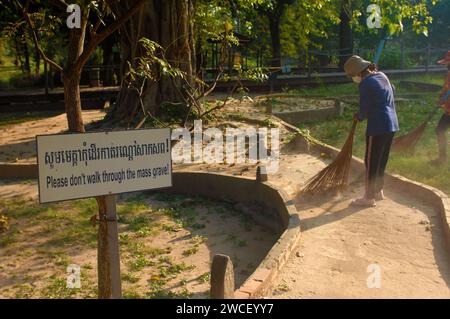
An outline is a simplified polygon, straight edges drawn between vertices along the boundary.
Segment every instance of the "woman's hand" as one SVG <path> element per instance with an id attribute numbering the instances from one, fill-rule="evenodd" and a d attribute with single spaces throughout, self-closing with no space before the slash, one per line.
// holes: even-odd
<path id="1" fill-rule="evenodd" d="M 359 114 L 357 111 L 355 114 L 354 112 L 353 119 L 354 120 L 359 122 L 360 121 Z"/>

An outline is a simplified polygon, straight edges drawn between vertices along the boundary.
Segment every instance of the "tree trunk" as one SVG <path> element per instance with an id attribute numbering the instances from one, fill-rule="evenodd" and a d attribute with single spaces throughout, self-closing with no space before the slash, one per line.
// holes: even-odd
<path id="1" fill-rule="evenodd" d="M 15 54 L 15 65 L 20 67 L 22 71 L 23 73 L 24 71 L 23 64 L 21 56 L 21 52 L 19 43 L 17 39 L 18 38 L 14 38 Z"/>
<path id="2" fill-rule="evenodd" d="M 24 54 L 25 62 L 24 66 L 25 72 L 28 76 L 31 74 L 30 59 L 30 55 L 28 45 L 26 41 L 24 41 L 23 44 Z"/>
<path id="3" fill-rule="evenodd" d="M 350 24 L 351 17 L 349 16 L 350 8 L 349 0 L 342 0 L 341 6 L 340 19 L 341 20 L 339 28 L 339 55 L 340 53 L 339 60 L 339 67 L 342 71 L 344 65 L 347 60 L 353 53 L 353 39 L 352 32 Z"/>
<path id="4" fill-rule="evenodd" d="M 76 62 L 83 52 L 87 17 L 87 13 L 85 11 L 82 21 L 82 27 L 69 30 L 69 41 L 67 49 L 67 62 L 63 72 L 64 95 L 65 105 L 69 131 L 74 132 L 85 132 L 82 116 L 81 107 L 80 87 L 79 86 L 81 75 L 83 65 L 77 65 Z"/>
<path id="5" fill-rule="evenodd" d="M 270 15 L 269 16 L 269 21 L 271 38 L 272 48 L 272 60 L 270 64 L 273 67 L 280 67 L 281 65 L 281 53 L 280 30 L 280 16 L 275 12 L 274 14 Z"/>
<path id="6" fill-rule="evenodd" d="M 180 69 L 187 74 L 187 79 L 190 85 L 194 85 L 193 77 L 195 70 L 195 54 L 193 32 L 193 0 L 150 0 L 145 3 L 142 11 L 131 19 L 123 28 L 121 34 L 121 44 L 123 61 L 122 72 L 126 73 L 126 61 L 130 61 L 132 68 L 136 66 L 135 59 L 142 56 L 143 52 L 136 42 L 143 37 L 147 38 L 160 44 L 165 49 L 165 57 L 171 65 Z M 183 101 L 181 81 L 162 77 L 157 83 L 148 81 L 143 91 L 142 98 L 145 109 L 154 115 L 159 115 L 161 103 L 166 102 L 171 102 L 175 103 Z M 122 89 L 119 93 L 114 113 L 116 119 L 125 119 L 130 122 L 139 120 L 139 113 L 142 117 L 140 102 L 136 91 L 127 89 L 126 85 L 122 85 Z M 130 0 L 127 5 L 131 5 L 132 1 Z"/>
<path id="7" fill-rule="evenodd" d="M 39 77 L 40 73 L 40 55 L 38 51 L 37 50 L 36 48 L 35 57 L 34 56 L 35 60 L 35 73 L 36 77 Z"/>
<path id="8" fill-rule="evenodd" d="M 101 43 L 101 45 L 103 52 L 103 69 L 102 74 L 103 86 L 112 86 L 113 84 L 113 75 L 114 71 L 112 67 L 114 64 L 114 56 L 113 49 L 115 37 L 111 36 L 110 36 Z"/>
<path id="9" fill-rule="evenodd" d="M 74 72 L 70 74 L 65 73 L 63 77 L 64 91 L 64 95 L 65 107 L 67 118 L 69 130 L 71 132 L 85 132 L 85 130 L 82 118 L 81 103 L 79 81 L 80 83 L 81 72 Z"/>

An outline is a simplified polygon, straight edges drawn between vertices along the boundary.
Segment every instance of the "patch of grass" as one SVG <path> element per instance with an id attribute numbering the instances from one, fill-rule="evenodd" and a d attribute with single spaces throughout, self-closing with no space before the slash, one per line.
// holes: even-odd
<path id="1" fill-rule="evenodd" d="M 164 257 L 160 257 L 159 259 L 160 265 L 158 265 L 159 271 L 159 277 L 162 278 L 174 278 L 179 274 L 180 274 L 184 271 L 188 271 L 193 269 L 196 267 L 193 265 L 187 265 L 183 262 L 181 263 L 177 263 L 173 262 L 171 258 L 168 256 Z"/>
<path id="2" fill-rule="evenodd" d="M 63 252 L 53 252 L 49 254 L 49 255 L 52 259 L 55 265 L 64 267 L 65 268 L 71 263 L 71 259 L 70 256 L 65 255 Z"/>
<path id="3" fill-rule="evenodd" d="M 158 192 L 160 193 L 156 193 L 153 195 L 153 199 L 154 199 L 161 202 L 166 202 L 175 203 L 177 202 L 185 199 L 188 198 L 187 196 L 178 194 L 173 194 L 162 192 Z"/>
<path id="4" fill-rule="evenodd" d="M 196 235 L 191 238 L 190 243 L 194 244 L 199 245 L 208 241 L 207 237 L 200 235 Z"/>
<path id="5" fill-rule="evenodd" d="M 146 267 L 153 266 L 156 264 L 154 262 L 147 259 L 146 259 L 144 255 L 138 255 L 138 256 L 132 259 L 128 262 L 128 264 L 130 271 L 134 272 L 139 271 Z"/>
<path id="6" fill-rule="evenodd" d="M 161 228 L 163 231 L 172 232 L 177 232 L 181 229 L 176 225 L 172 225 L 164 224 L 161 226 Z"/>
<path id="7" fill-rule="evenodd" d="M 24 218 L 34 217 L 39 215 L 44 212 L 51 208 L 55 205 L 50 204 L 46 204 L 40 205 L 33 202 L 28 201 L 21 199 L 17 200 L 0 200 L 0 207 L 7 207 L 4 213 L 5 215 L 15 219 Z"/>
<path id="8" fill-rule="evenodd" d="M 196 230 L 204 229 L 206 227 L 205 224 L 197 223 L 194 224 L 193 223 L 191 227 Z"/>
<path id="9" fill-rule="evenodd" d="M 29 284 L 19 284 L 14 286 L 15 290 L 16 290 L 15 294 L 15 298 L 18 299 L 29 299 L 33 297 L 34 288 Z"/>
<path id="10" fill-rule="evenodd" d="M 54 275 L 49 277 L 49 284 L 43 288 L 40 292 L 41 294 L 41 298 L 48 299 L 64 299 L 76 297 L 74 296 L 81 291 L 81 288 L 68 288 L 66 278 L 59 278 Z"/>
<path id="11" fill-rule="evenodd" d="M 199 249 L 198 246 L 194 246 L 190 248 L 183 251 L 182 254 L 185 258 L 186 257 L 193 255 L 197 253 Z"/>
<path id="12" fill-rule="evenodd" d="M 338 84 L 320 85 L 316 87 L 311 88 L 307 88 L 295 89 L 288 91 L 292 94 L 297 94 L 302 97 L 315 96 L 331 97 L 335 97 L 351 95 L 357 95 L 359 94 L 357 85 L 353 83 L 347 83 L 343 84 Z M 397 78 L 391 78 L 391 82 L 393 83 L 396 88 L 396 94 L 411 93 L 419 93 L 417 92 L 412 92 L 399 86 L 400 81 L 411 81 L 443 85 L 445 81 L 445 75 L 433 74 L 427 75 L 411 75 L 405 76 L 401 79 Z"/>
<path id="13" fill-rule="evenodd" d="M 149 283 L 149 287 L 150 289 L 148 293 L 147 291 L 146 297 L 150 299 L 187 299 L 192 298 L 192 293 L 186 288 L 181 289 L 183 290 L 177 291 L 173 291 L 165 289 L 164 290 L 165 281 L 161 280 L 151 280 Z"/>
<path id="14" fill-rule="evenodd" d="M 129 233 L 120 233 L 119 235 L 119 239 L 120 243 L 126 245 L 130 244 L 131 240 Z"/>
<path id="15" fill-rule="evenodd" d="M 201 229 L 206 226 L 203 224 L 196 223 L 196 219 L 198 215 L 197 209 L 190 207 L 172 207 L 170 208 L 160 209 L 159 212 L 169 217 L 174 223 L 180 227 L 184 228 L 191 227 L 195 229 Z"/>
<path id="16" fill-rule="evenodd" d="M 150 257 L 154 258 L 160 256 L 164 254 L 168 254 L 171 252 L 171 248 L 169 247 L 163 248 L 159 248 L 155 247 L 153 248 L 148 248 L 147 252 Z"/>
<path id="17" fill-rule="evenodd" d="M 158 252 L 159 253 L 168 252 L 164 249 L 152 248 L 148 248 L 141 242 L 131 242 L 127 245 L 130 255 L 130 259 L 127 263 L 130 271 L 134 272 L 139 271 L 146 267 L 154 266 L 155 262 L 147 258 L 148 255 L 152 258 L 156 256 Z"/>
<path id="18" fill-rule="evenodd" d="M 210 282 L 211 274 L 210 272 L 207 272 L 203 274 L 198 277 L 198 280 L 202 283 L 206 283 Z"/>
<path id="19" fill-rule="evenodd" d="M 145 194 L 141 193 L 137 194 L 130 196 L 125 199 L 125 202 L 128 203 L 138 202 L 142 203 L 144 202 L 146 197 Z"/>
<path id="20" fill-rule="evenodd" d="M 145 211 L 149 211 L 149 209 L 148 205 L 142 202 L 138 201 L 129 201 L 116 205 L 118 206 L 117 211 L 118 215 L 122 217 L 126 217 L 126 216 L 135 214 L 141 212 Z"/>
<path id="21" fill-rule="evenodd" d="M 135 289 L 124 289 L 122 295 L 124 299 L 143 299 L 143 296 Z"/>
<path id="22" fill-rule="evenodd" d="M 122 220 L 121 222 L 129 225 L 129 230 L 133 232 L 137 232 L 144 229 L 145 230 L 149 231 L 151 228 L 151 219 L 147 216 L 145 216 L 141 215 L 130 219 Z"/>
<path id="23" fill-rule="evenodd" d="M 277 286 L 275 290 L 278 292 L 287 292 L 291 289 L 289 287 L 286 283 L 282 282 L 284 283 L 281 283 Z"/>
<path id="24" fill-rule="evenodd" d="M 94 215 L 97 214 L 98 210 L 98 205 L 96 200 L 92 198 L 90 199 L 76 200 L 71 202 L 71 205 L 76 208 L 83 217 L 89 217 Z"/>
<path id="25" fill-rule="evenodd" d="M 245 230 L 248 231 L 252 231 L 254 223 L 254 222 L 251 217 L 250 217 L 246 215 L 241 215 L 240 217 L 240 221 L 243 225 Z"/>
<path id="26" fill-rule="evenodd" d="M 124 281 L 132 283 L 135 283 L 139 281 L 139 277 L 131 273 L 122 273 L 121 275 L 121 279 Z"/>
<path id="27" fill-rule="evenodd" d="M 136 231 L 136 235 L 139 237 L 143 237 L 154 236 L 158 234 L 158 230 L 150 227 L 149 226 L 145 226 Z"/>
<path id="28" fill-rule="evenodd" d="M 245 247 L 247 244 L 248 243 L 244 240 L 239 240 L 236 242 L 239 247 Z"/>
<path id="29" fill-rule="evenodd" d="M 19 231 L 18 230 L 14 228 L 15 229 L 11 229 L 7 232 L 3 234 L 2 235 L 0 239 L 0 247 L 4 248 L 12 244 L 17 241 L 17 237 L 19 233 Z"/>

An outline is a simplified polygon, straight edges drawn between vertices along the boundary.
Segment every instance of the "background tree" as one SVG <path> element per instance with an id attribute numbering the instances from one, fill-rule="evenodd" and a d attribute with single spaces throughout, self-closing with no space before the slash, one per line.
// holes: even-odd
<path id="1" fill-rule="evenodd" d="M 78 1 L 81 11 L 81 23 L 80 28 L 72 28 L 69 32 L 65 65 L 61 66 L 47 56 L 42 47 L 40 42 L 40 38 L 35 24 L 30 13 L 30 0 L 24 6 L 18 1 L 16 2 L 20 10 L 23 17 L 32 31 L 34 42 L 42 58 L 56 70 L 62 73 L 64 88 L 64 98 L 69 130 L 73 132 L 84 132 L 85 130 L 82 117 L 81 108 L 80 89 L 79 84 L 82 70 L 92 54 L 100 43 L 107 37 L 119 28 L 122 24 L 139 10 L 144 1 L 140 0 L 135 2 L 128 10 L 123 10 L 121 15 L 117 15 L 113 23 L 106 26 L 100 30 L 103 21 L 102 18 L 110 12 L 109 5 L 105 0 L 100 2 L 94 1 Z M 67 8 L 65 3 L 57 0 L 54 9 L 65 13 Z M 88 25 L 90 13 L 93 11 L 98 14 L 96 23 Z M 85 43 L 87 32 L 89 32 L 89 41 Z M 121 2 L 114 2 L 115 6 Z"/>
<path id="2" fill-rule="evenodd" d="M 281 67 L 281 44 L 280 27 L 281 21 L 287 5 L 293 4 L 296 0 L 271 0 L 269 4 L 265 6 L 261 7 L 260 11 L 264 13 L 267 17 L 269 22 L 269 27 L 271 39 L 272 57 L 270 65 L 273 67 Z"/>
<path id="3" fill-rule="evenodd" d="M 129 72 L 129 66 L 133 69 L 137 67 L 137 58 L 145 56 L 146 51 L 138 41 L 142 38 L 146 38 L 159 44 L 162 49 L 158 54 L 164 54 L 165 59 L 174 67 L 179 69 L 186 75 L 186 85 L 194 86 L 195 53 L 193 27 L 193 17 L 194 9 L 192 0 L 148 0 L 138 14 L 130 19 L 123 27 L 120 32 L 121 38 L 122 73 Z M 183 94 L 180 80 L 175 78 L 158 76 L 159 82 L 148 81 L 142 91 L 142 96 L 145 108 L 154 115 L 158 114 L 162 102 L 179 103 L 183 102 Z M 114 111 L 114 118 L 133 118 L 140 109 L 140 102 L 135 90 L 130 89 L 128 85 L 123 82 Z M 129 0 L 120 5 L 116 4 L 112 9 L 116 14 L 134 6 L 134 1 Z M 155 73 L 160 73 L 160 70 L 154 70 Z"/>

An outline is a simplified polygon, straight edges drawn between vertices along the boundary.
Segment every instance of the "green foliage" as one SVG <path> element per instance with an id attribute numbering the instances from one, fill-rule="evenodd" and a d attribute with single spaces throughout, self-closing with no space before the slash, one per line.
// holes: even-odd
<path id="1" fill-rule="evenodd" d="M 352 20 L 353 25 L 358 31 L 366 30 L 369 34 L 378 33 L 378 29 L 368 29 L 366 23 L 368 15 L 366 11 L 368 5 L 373 3 L 379 5 L 381 12 L 381 29 L 386 30 L 389 35 L 397 35 L 405 30 L 404 25 L 409 24 L 411 25 L 411 29 L 418 34 L 428 35 L 428 27 L 432 22 L 433 20 L 428 9 L 440 0 L 433 1 L 423 0 L 412 1 L 408 0 L 379 0 L 375 1 L 369 0 L 349 0 L 347 10 L 351 11 L 353 19 Z"/>
<path id="2" fill-rule="evenodd" d="M 330 27 L 339 23 L 338 12 L 335 7 L 332 0 L 307 0 L 303 1 L 296 1 L 293 5 L 289 6 L 282 20 L 281 26 L 281 37 L 282 53 L 284 56 L 301 57 L 304 51 L 310 48 L 316 48 L 320 49 L 324 47 L 325 42 L 332 34 Z"/>

